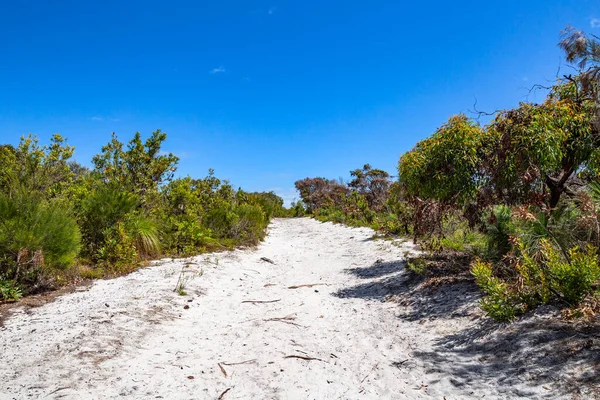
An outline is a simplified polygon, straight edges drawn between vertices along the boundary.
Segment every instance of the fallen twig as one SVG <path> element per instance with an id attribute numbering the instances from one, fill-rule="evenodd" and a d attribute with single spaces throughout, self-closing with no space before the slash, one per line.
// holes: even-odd
<path id="1" fill-rule="evenodd" d="M 259 274 L 260 274 L 260 272 L 256 270 L 247 268 L 243 268 L 240 270 L 243 270 L 255 272 Z"/>
<path id="2" fill-rule="evenodd" d="M 67 386 L 65 387 L 61 387 L 51 392 L 44 397 L 47 397 L 51 395 L 58 392 L 59 391 L 71 388 L 71 386 Z"/>
<path id="3" fill-rule="evenodd" d="M 373 371 L 374 370 L 376 369 L 379 364 L 380 363 L 378 363 L 373 366 L 373 367 L 365 377 L 361 380 L 360 384 L 362 384 Z"/>
<path id="4" fill-rule="evenodd" d="M 315 360 L 324 362 L 328 362 L 327 361 L 317 358 L 307 356 L 293 355 L 289 355 L 284 357 L 285 358 L 296 358 L 311 361 L 311 360 Z"/>
<path id="5" fill-rule="evenodd" d="M 266 257 L 261 257 L 260 260 L 263 261 L 273 264 L 274 264 L 276 263 L 272 260 Z"/>
<path id="6" fill-rule="evenodd" d="M 306 327 L 304 326 L 293 322 L 296 318 L 296 317 L 289 315 L 290 316 L 283 317 L 279 317 L 273 318 L 263 319 L 263 321 L 268 322 L 272 321 L 275 322 L 281 322 L 285 323 L 299 327 Z"/>
<path id="7" fill-rule="evenodd" d="M 231 386 L 230 388 L 228 388 L 223 392 L 221 394 L 218 398 L 218 400 L 222 400 L 227 392 L 231 390 Z"/>
<path id="8" fill-rule="evenodd" d="M 278 299 L 274 300 L 250 300 L 242 301 L 242 303 L 254 303 L 252 304 L 261 303 L 272 303 L 281 301 L 281 299 Z"/>
<path id="9" fill-rule="evenodd" d="M 225 377 L 226 377 L 227 379 L 228 375 L 226 371 L 222 365 L 220 364 L 222 363 L 218 363 L 218 365 L 220 369 L 224 376 Z"/>
<path id="10" fill-rule="evenodd" d="M 241 361 L 243 362 L 232 363 L 222 362 L 221 364 L 228 366 L 239 365 L 245 364 L 249 364 L 256 363 L 256 359 L 251 359 L 253 360 Z"/>
<path id="11" fill-rule="evenodd" d="M 325 283 L 316 283 L 314 284 L 306 284 L 291 286 L 288 287 L 288 289 L 296 289 L 306 287 L 310 288 L 311 287 L 325 285 L 329 285 Z"/>
<path id="12" fill-rule="evenodd" d="M 398 368 L 399 368 L 407 362 L 411 360 L 409 357 L 408 359 L 401 361 L 392 363 L 392 365 Z"/>

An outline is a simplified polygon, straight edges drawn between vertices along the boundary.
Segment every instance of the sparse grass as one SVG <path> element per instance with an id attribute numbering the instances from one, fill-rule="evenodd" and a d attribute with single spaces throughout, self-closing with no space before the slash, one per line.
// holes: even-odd
<path id="1" fill-rule="evenodd" d="M 195 274 L 189 270 L 192 265 L 197 264 L 189 261 L 183 265 L 178 278 L 174 292 L 181 296 L 185 296 L 189 294 L 186 292 L 186 287 L 189 282 L 196 277 L 200 277 L 204 275 L 204 270 L 202 269 Z M 216 263 L 218 266 L 218 258 L 214 258 L 216 259 Z"/>

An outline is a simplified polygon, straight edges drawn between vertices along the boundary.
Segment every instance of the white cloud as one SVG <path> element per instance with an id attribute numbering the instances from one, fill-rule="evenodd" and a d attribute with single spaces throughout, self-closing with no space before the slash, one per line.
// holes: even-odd
<path id="1" fill-rule="evenodd" d="M 105 121 L 110 122 L 120 122 L 121 120 L 120 118 L 108 117 L 96 116 L 94 116 L 88 119 L 95 122 L 101 122 Z"/>
<path id="2" fill-rule="evenodd" d="M 214 74 L 223 73 L 226 71 L 223 66 L 218 66 L 220 67 L 214 68 L 210 71 L 210 74 Z"/>
<path id="3" fill-rule="evenodd" d="M 590 21 L 590 26 L 593 28 L 600 28 L 600 18 L 592 18 Z"/>

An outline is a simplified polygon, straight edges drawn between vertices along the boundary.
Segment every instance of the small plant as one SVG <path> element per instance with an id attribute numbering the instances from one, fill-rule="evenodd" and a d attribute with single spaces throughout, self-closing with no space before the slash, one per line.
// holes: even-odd
<path id="1" fill-rule="evenodd" d="M 181 296 L 186 296 L 187 292 L 185 290 L 187 284 L 191 278 L 187 275 L 186 274 L 186 269 L 190 267 L 191 263 L 185 263 L 182 267 L 182 268 L 179 275 L 174 292 Z"/>
<path id="2" fill-rule="evenodd" d="M 176 290 L 178 295 L 182 296 L 186 296 L 187 294 L 187 292 L 185 290 L 185 285 L 183 281 L 182 280 Z"/>
<path id="3" fill-rule="evenodd" d="M 427 268 L 427 264 L 425 260 L 423 258 L 419 257 L 414 257 L 416 258 L 411 258 L 407 260 L 407 268 L 411 271 L 417 274 L 423 274 L 426 272 Z"/>
<path id="4" fill-rule="evenodd" d="M 512 247 L 510 241 L 510 237 L 515 234 L 515 227 L 512 219 L 510 206 L 499 205 L 492 208 L 487 219 L 486 230 L 487 242 L 485 254 L 487 258 L 496 261 L 501 260 L 504 255 L 508 254 Z"/>
<path id="5" fill-rule="evenodd" d="M 22 293 L 21 289 L 17 286 L 14 281 L 0 278 L 0 300 L 9 301 L 14 301 L 18 300 L 22 297 Z"/>
<path id="6" fill-rule="evenodd" d="M 487 296 L 481 300 L 481 307 L 491 317 L 499 321 L 510 321 L 523 311 L 516 303 L 516 299 L 507 284 L 493 275 L 493 269 L 491 264 L 478 259 L 471 265 L 471 272 L 475 277 L 477 283 L 481 289 Z"/>
<path id="7" fill-rule="evenodd" d="M 598 260 L 597 251 L 594 247 L 588 246 L 586 250 L 584 251 L 576 247 L 569 251 L 569 255 L 570 261 L 566 262 L 561 261 L 556 252 L 549 260 L 548 267 L 550 273 L 552 277 L 551 284 L 551 288 L 562 295 L 563 299 L 570 305 L 578 305 L 592 290 L 593 286 L 600 278 L 600 268 Z"/>
<path id="8" fill-rule="evenodd" d="M 486 244 L 486 240 L 485 235 L 473 230 L 465 229 L 458 229 L 451 234 L 445 237 L 440 240 L 440 245 L 444 248 L 461 252 L 466 252 L 473 255 L 480 256 L 485 252 Z"/>

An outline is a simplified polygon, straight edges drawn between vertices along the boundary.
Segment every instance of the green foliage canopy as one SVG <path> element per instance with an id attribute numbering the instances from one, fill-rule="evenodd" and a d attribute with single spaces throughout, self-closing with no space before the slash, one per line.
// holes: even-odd
<path id="1" fill-rule="evenodd" d="M 464 115 L 460 114 L 452 117 L 430 137 L 420 142 L 410 151 L 401 156 L 398 166 L 399 174 L 399 180 L 404 187 L 408 195 L 434 200 L 447 204 L 464 204 L 475 197 L 477 190 L 483 183 L 479 168 L 483 154 L 482 150 L 487 140 L 487 133 L 479 126 Z"/>
<path id="2" fill-rule="evenodd" d="M 499 199 L 508 204 L 540 204 L 544 202 L 552 208 L 556 207 L 563 192 L 570 192 L 569 184 L 576 174 L 597 176 L 598 166 L 595 160 L 599 158 L 600 136 L 593 129 L 594 106 L 592 102 L 578 97 L 578 88 L 576 83 L 571 82 L 555 85 L 543 104 L 522 103 L 515 109 L 500 112 L 488 128 L 493 142 L 485 162 L 485 169 Z"/>
<path id="3" fill-rule="evenodd" d="M 94 169 L 105 182 L 110 182 L 131 192 L 141 195 L 142 199 L 150 191 L 155 191 L 161 185 L 170 181 L 173 177 L 179 159 L 171 153 L 162 155 L 161 150 L 162 143 L 166 140 L 166 134 L 157 129 L 145 142 L 142 142 L 139 131 L 129 143 L 125 151 L 122 144 L 114 133 L 110 142 L 102 148 L 102 152 L 93 158 Z"/>

